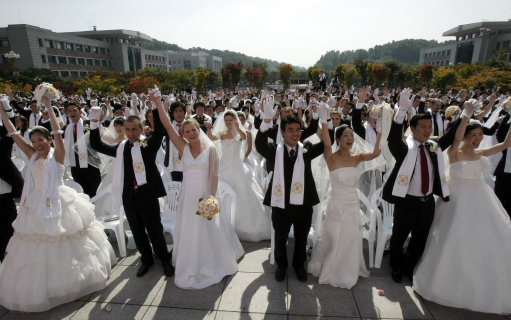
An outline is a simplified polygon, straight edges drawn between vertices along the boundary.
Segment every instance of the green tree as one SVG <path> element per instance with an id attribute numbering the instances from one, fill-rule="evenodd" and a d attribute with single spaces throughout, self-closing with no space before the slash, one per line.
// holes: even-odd
<path id="1" fill-rule="evenodd" d="M 355 67 L 361 79 L 361 81 L 362 85 L 366 85 L 368 80 L 368 69 L 367 71 L 368 62 L 364 60 L 360 59 L 359 59 L 355 61 Z"/>
<path id="2" fill-rule="evenodd" d="M 284 63 L 280 65 L 278 69 L 280 78 L 282 81 L 284 89 L 286 89 L 290 88 L 291 77 L 294 71 L 293 67 L 289 64 L 284 64 Z"/>

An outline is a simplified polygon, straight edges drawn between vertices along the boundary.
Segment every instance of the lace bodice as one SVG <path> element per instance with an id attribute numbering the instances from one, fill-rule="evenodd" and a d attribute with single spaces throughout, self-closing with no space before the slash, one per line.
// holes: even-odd
<path id="1" fill-rule="evenodd" d="M 32 176 L 32 184 L 29 195 L 27 198 L 27 207 L 35 209 L 37 208 L 40 202 L 43 192 L 44 187 L 43 182 L 44 171 L 45 163 L 45 159 L 41 158 L 36 160 L 30 168 L 30 173 Z M 63 177 L 65 169 L 65 166 L 57 162 L 57 166 L 58 184 L 63 186 Z"/>

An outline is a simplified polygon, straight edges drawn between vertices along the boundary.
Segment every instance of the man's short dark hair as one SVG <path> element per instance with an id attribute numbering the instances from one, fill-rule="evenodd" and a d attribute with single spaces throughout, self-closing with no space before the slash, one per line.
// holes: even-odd
<path id="1" fill-rule="evenodd" d="M 414 128 L 416 128 L 418 124 L 419 120 L 421 120 L 426 119 L 431 120 L 431 115 L 428 113 L 421 113 L 413 116 L 410 121 L 410 126 Z"/>
<path id="2" fill-rule="evenodd" d="M 182 108 L 183 111 L 185 111 L 185 108 L 183 104 L 179 102 L 175 101 L 177 102 L 174 102 L 170 105 L 169 112 L 171 120 L 174 120 L 173 114 L 176 109 L 178 108 Z"/>
<path id="3" fill-rule="evenodd" d="M 292 115 L 290 115 L 281 119 L 281 130 L 284 131 L 286 130 L 286 126 L 289 124 L 297 123 L 298 124 L 301 126 L 301 123 L 298 118 Z"/>
<path id="4" fill-rule="evenodd" d="M 203 102 L 199 101 L 199 102 L 194 103 L 193 108 L 194 106 L 194 111 L 197 107 L 201 107 L 205 108 L 205 104 Z"/>

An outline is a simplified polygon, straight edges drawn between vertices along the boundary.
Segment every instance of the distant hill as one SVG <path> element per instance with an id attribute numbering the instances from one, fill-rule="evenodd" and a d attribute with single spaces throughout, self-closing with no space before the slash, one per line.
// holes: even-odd
<path id="1" fill-rule="evenodd" d="M 375 46 L 367 50 L 361 49 L 355 50 L 351 50 L 340 52 L 336 50 L 332 50 L 327 52 L 321 56 L 314 66 L 319 67 L 325 70 L 333 70 L 339 63 L 352 63 L 356 60 L 360 59 L 367 60 L 377 63 L 382 63 L 387 61 L 394 60 L 403 64 L 418 64 L 420 51 L 421 48 L 433 47 L 442 44 L 447 44 L 453 42 L 454 40 L 445 41 L 440 43 L 435 40 L 413 39 L 404 39 L 406 40 L 394 41 L 381 45 Z"/>
<path id="2" fill-rule="evenodd" d="M 166 42 L 153 39 L 153 41 L 141 44 L 146 48 L 153 50 L 171 50 L 179 52 L 184 51 L 203 51 L 215 56 L 222 58 L 223 65 L 231 62 L 236 63 L 241 60 L 245 68 L 252 65 L 252 61 L 267 62 L 268 66 L 268 72 L 276 70 L 280 64 L 280 62 L 272 60 L 256 57 L 249 56 L 242 53 L 226 50 L 210 49 L 206 49 L 198 47 L 187 49 L 182 48 L 175 44 L 171 44 Z M 301 71 L 305 70 L 304 68 L 300 67 L 293 66 L 296 70 Z"/>

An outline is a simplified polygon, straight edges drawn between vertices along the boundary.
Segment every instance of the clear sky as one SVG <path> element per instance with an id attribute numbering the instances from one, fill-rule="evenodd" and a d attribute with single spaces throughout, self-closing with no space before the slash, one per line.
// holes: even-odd
<path id="1" fill-rule="evenodd" d="M 348 1 L 320 0 L 305 1 L 301 0 L 227 0 L 205 1 L 192 0 L 176 1 L 152 0 L 148 1 L 118 0 L 91 0 L 87 1 L 67 0 L 18 0 L 14 1 L 2 1 L 2 13 L 1 26 L 21 23 L 34 25 L 58 32 L 91 30 L 93 25 L 100 29 L 126 29 L 140 31 L 156 39 L 176 44 L 184 48 L 196 47 L 234 51 L 306 67 L 311 66 L 328 50 L 346 50 L 365 49 L 394 40 L 412 38 L 435 39 L 441 41 L 449 39 L 441 36 L 443 32 L 462 24 L 484 21 L 505 21 L 511 18 L 511 0 L 488 0 L 484 1 L 464 0 L 407 0 L 367 1 L 352 0 Z"/>

